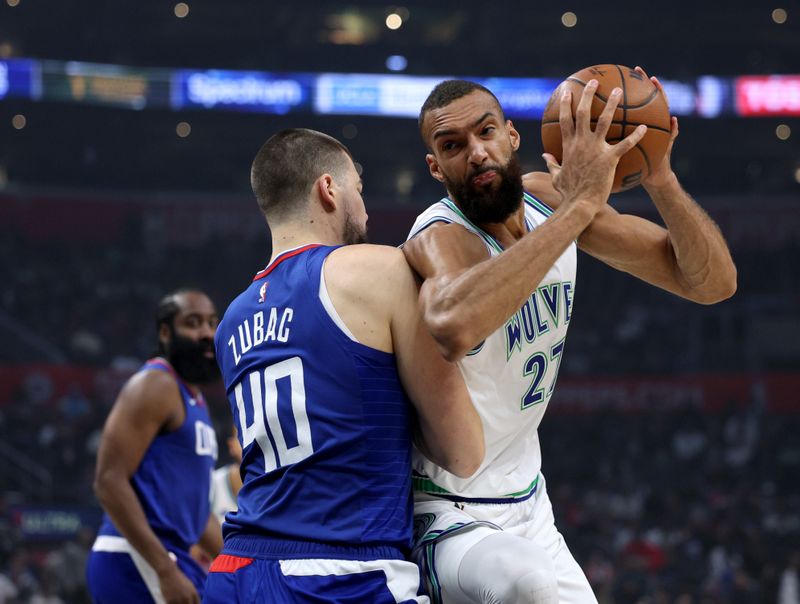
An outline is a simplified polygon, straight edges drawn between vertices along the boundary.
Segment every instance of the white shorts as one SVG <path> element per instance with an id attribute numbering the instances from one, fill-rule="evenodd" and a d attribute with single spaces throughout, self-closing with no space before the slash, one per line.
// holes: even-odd
<path id="1" fill-rule="evenodd" d="M 458 571 L 463 557 L 470 548 L 486 537 L 501 531 L 535 544 L 546 551 L 552 559 L 556 575 L 559 603 L 582 604 L 598 602 L 582 570 L 574 559 L 563 538 L 556 528 L 551 504 L 546 489 L 544 477 L 540 475 L 536 492 L 527 500 L 514 503 L 458 503 L 426 494 L 415 494 L 415 542 L 413 556 L 421 568 L 432 602 L 449 604 L 468 600 L 459 587 Z"/>

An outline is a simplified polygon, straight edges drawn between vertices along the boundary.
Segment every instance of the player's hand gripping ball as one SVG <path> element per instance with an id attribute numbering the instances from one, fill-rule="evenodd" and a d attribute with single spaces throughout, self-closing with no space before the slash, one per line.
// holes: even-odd
<path id="1" fill-rule="evenodd" d="M 612 90 L 616 87 L 622 88 L 622 96 L 605 140 L 611 144 L 618 142 L 633 132 L 638 125 L 644 124 L 649 127 L 643 139 L 620 159 L 615 174 L 611 192 L 625 191 L 639 185 L 662 160 L 670 142 L 670 115 L 666 97 L 649 79 L 633 69 L 625 66 L 608 64 L 584 68 L 570 76 L 555 89 L 546 107 L 542 119 L 542 139 L 544 151 L 553 155 L 558 161 L 562 162 L 562 140 L 559 122 L 559 99 L 565 86 L 572 91 L 572 109 L 574 115 L 586 83 L 593 78 L 599 83 L 591 108 L 591 122 L 594 127 Z"/>

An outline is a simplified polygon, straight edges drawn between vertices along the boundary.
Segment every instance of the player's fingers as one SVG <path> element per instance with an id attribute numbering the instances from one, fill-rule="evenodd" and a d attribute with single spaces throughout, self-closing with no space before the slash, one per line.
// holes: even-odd
<path id="1" fill-rule="evenodd" d="M 574 120 L 572 112 L 572 92 L 565 86 L 560 99 L 559 117 L 560 127 L 562 135 L 562 139 L 566 140 L 574 134 L 575 129 Z"/>
<path id="2" fill-rule="evenodd" d="M 673 141 L 676 139 L 679 133 L 679 128 L 678 119 L 676 116 L 672 116 L 670 126 L 671 133 L 670 140 Z"/>
<path id="3" fill-rule="evenodd" d="M 578 133 L 590 131 L 591 107 L 598 84 L 597 80 L 591 79 L 585 86 L 576 111 L 575 128 Z"/>
<path id="4" fill-rule="evenodd" d="M 640 75 L 645 79 L 650 79 L 645 71 L 642 67 L 637 65 L 636 67 L 635 65 L 634 71 L 638 73 Z"/>
<path id="5" fill-rule="evenodd" d="M 605 138 L 613 119 L 614 113 L 616 109 L 622 93 L 621 89 L 617 87 L 613 89 L 609 97 L 603 110 L 598 118 L 595 133 L 600 137 Z"/>
<path id="6" fill-rule="evenodd" d="M 644 136 L 647 130 L 647 125 L 641 124 L 629 135 L 621 141 L 612 147 L 613 151 L 617 157 L 621 157 L 635 146 Z"/>
<path id="7" fill-rule="evenodd" d="M 660 81 L 656 76 L 651 76 L 650 80 L 656 87 L 661 93 L 665 95 L 665 91 L 663 85 Z"/>

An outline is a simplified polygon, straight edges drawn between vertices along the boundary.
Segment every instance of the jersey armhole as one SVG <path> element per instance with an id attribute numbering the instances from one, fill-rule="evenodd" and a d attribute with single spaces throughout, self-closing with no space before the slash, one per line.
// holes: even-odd
<path id="1" fill-rule="evenodd" d="M 336 310 L 328 292 L 324 275 L 324 268 L 327 257 L 320 268 L 319 293 L 319 298 L 323 307 L 331 319 L 342 332 L 353 342 L 360 343 L 341 318 Z"/>

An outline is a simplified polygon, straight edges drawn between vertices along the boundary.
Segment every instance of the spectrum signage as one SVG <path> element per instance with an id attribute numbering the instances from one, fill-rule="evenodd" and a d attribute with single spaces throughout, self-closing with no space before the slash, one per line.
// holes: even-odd
<path id="1" fill-rule="evenodd" d="M 312 77 L 303 75 L 278 75 L 262 72 L 240 72 L 215 70 L 205 71 L 194 71 L 182 70 L 175 72 L 173 79 L 172 108 L 177 109 L 188 107 L 201 107 L 207 109 L 224 109 L 282 114 L 310 105 Z"/>

